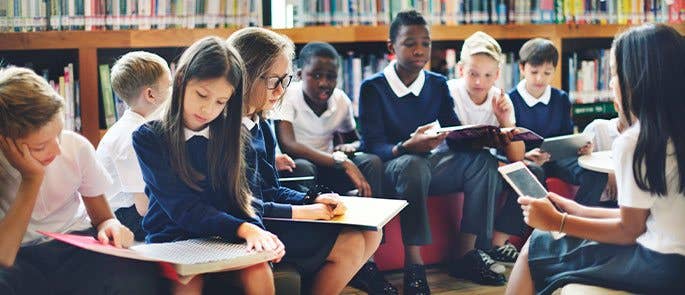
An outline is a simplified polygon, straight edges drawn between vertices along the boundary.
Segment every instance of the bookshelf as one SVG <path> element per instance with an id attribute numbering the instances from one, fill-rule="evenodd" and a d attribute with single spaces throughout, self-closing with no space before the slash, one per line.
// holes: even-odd
<path id="1" fill-rule="evenodd" d="M 177 29 L 153 30 L 91 31 L 58 31 L 11 33 L 0 33 L 0 58 L 24 51 L 35 52 L 36 58 L 41 58 L 41 54 L 51 51 L 65 51 L 76 52 L 77 59 L 75 66 L 80 84 L 82 134 L 96 146 L 101 136 L 100 123 L 98 64 L 110 61 L 99 59 L 99 52 L 104 50 L 176 47 L 186 47 L 199 38 L 209 35 L 228 37 L 236 28 L 222 28 L 220 29 Z M 562 87 L 562 76 L 565 71 L 563 60 L 565 48 L 575 48 L 577 43 L 587 39 L 603 39 L 609 44 L 614 35 L 626 29 L 627 25 L 557 24 L 522 24 L 508 24 L 504 25 L 431 25 L 431 34 L 434 42 L 460 42 L 476 31 L 484 31 L 498 40 L 525 40 L 535 37 L 549 38 L 562 52 L 562 62 L 557 70 L 552 84 L 556 87 Z M 315 40 L 353 47 L 355 43 L 377 43 L 379 50 L 383 49 L 387 38 L 388 26 L 320 26 L 274 30 L 290 37 L 297 44 L 303 44 Z M 685 35 L 685 24 L 668 24 L 678 30 L 681 34 Z"/>

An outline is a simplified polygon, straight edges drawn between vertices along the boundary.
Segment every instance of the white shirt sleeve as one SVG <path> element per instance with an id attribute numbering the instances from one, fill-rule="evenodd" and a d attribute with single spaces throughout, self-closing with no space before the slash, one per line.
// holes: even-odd
<path id="1" fill-rule="evenodd" d="M 82 177 L 81 183 L 78 189 L 82 196 L 87 197 L 93 197 L 101 195 L 105 193 L 107 189 L 112 183 L 109 174 L 96 158 L 95 150 L 91 144 L 84 137 L 77 135 L 74 143 L 78 151 L 77 156 L 77 161 Z"/>
<path id="2" fill-rule="evenodd" d="M 511 109 L 511 113 L 510 118 L 511 122 L 515 124 L 516 122 L 515 111 L 512 100 L 510 99 L 509 95 L 505 93 L 505 97 L 508 102 L 509 105 Z"/>
<path id="3" fill-rule="evenodd" d="M 334 91 L 340 93 L 340 95 L 338 98 L 340 107 L 338 108 L 342 111 L 346 112 L 344 119 L 341 121 L 341 125 L 338 127 L 336 131 L 341 133 L 345 133 L 353 131 L 356 127 L 356 125 L 353 114 L 352 108 L 351 101 L 347 95 L 341 90 L 337 89 Z"/>
<path id="4" fill-rule="evenodd" d="M 128 193 L 144 193 L 145 185 L 136 154 L 131 144 L 123 153 L 113 158 L 114 167 L 117 171 L 122 188 L 122 191 Z"/>
<path id="5" fill-rule="evenodd" d="M 639 188 L 635 180 L 633 173 L 633 157 L 637 139 L 637 135 L 636 129 L 632 129 L 615 140 L 612 151 L 612 156 L 614 163 L 617 184 L 618 200 L 618 204 L 622 206 L 634 208 L 648 209 L 652 207 L 656 198 L 650 193 Z"/>
<path id="6" fill-rule="evenodd" d="M 294 105 L 292 101 L 294 97 L 291 96 L 292 92 L 285 94 L 282 100 L 281 104 L 276 106 L 273 113 L 271 115 L 271 119 L 276 120 L 280 120 L 287 121 L 293 123 L 296 115 L 296 111 Z"/>

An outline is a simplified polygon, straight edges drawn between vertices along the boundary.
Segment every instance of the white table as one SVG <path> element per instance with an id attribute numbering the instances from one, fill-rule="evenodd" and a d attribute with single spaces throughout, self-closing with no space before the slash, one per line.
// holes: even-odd
<path id="1" fill-rule="evenodd" d="M 607 173 L 614 173 L 614 165 L 613 160 L 611 155 L 611 151 L 601 151 L 597 152 L 594 152 L 590 155 L 583 155 L 578 158 L 578 165 L 586 169 L 598 172 Z"/>

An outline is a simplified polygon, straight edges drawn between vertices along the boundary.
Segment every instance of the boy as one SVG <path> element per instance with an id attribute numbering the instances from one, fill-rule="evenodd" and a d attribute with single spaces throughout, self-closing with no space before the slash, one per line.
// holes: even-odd
<path id="1" fill-rule="evenodd" d="M 292 172 L 279 171 L 281 177 L 294 177 L 315 175 L 317 183 L 324 185 L 343 195 L 351 189 L 356 188 L 360 196 L 368 197 L 380 195 L 383 164 L 379 157 L 375 155 L 357 152 L 360 145 L 349 97 L 341 90 L 336 87 L 340 59 L 337 52 L 330 44 L 321 42 L 310 42 L 302 48 L 298 61 L 298 75 L 300 82 L 294 83 L 288 87 L 280 105 L 272 117 L 276 122 L 276 135 L 282 151 L 294 157 L 295 164 Z M 353 279 L 352 284 L 372 294 L 395 294 L 398 292 L 381 276 L 374 262 L 367 262 Z M 334 139 L 339 134 L 345 142 L 334 146 Z"/>
<path id="2" fill-rule="evenodd" d="M 95 159 L 95 152 L 91 144 L 83 137 L 70 131 L 63 131 L 62 98 L 49 86 L 45 80 L 28 69 L 11 67 L 0 71 L 0 211 L 0 230 L 3 234 L 0 244 L 0 294 L 100 294 L 104 293 L 135 294 L 156 294 L 159 282 L 156 265 L 152 264 L 105 255 L 78 248 L 56 241 L 50 241 L 36 231 L 43 231 L 63 233 L 74 232 L 96 236 L 103 243 L 112 243 L 117 247 L 129 247 L 133 241 L 133 233 L 114 218 L 103 194 L 110 181 L 106 171 Z"/>
<path id="3" fill-rule="evenodd" d="M 483 124 L 506 128 L 515 126 L 516 120 L 511 100 L 502 90 L 494 86 L 499 76 L 503 58 L 501 48 L 497 41 L 486 33 L 478 31 L 465 40 L 460 55 L 460 60 L 457 65 L 458 71 L 461 78 L 450 80 L 447 83 L 451 95 L 454 100 L 454 109 L 462 124 L 472 125 Z M 518 255 L 518 250 L 507 241 L 510 235 L 521 236 L 525 227 L 519 206 L 516 200 L 518 196 L 513 190 L 507 188 L 507 200 L 496 221 L 491 249 L 484 251 L 496 261 L 508 264 L 514 264 Z M 522 161 L 525 151 L 525 145 L 521 140 L 504 145 L 504 152 L 509 162 Z"/>
<path id="4" fill-rule="evenodd" d="M 465 194 L 463 215 L 458 244 L 455 255 L 459 260 L 456 264 L 477 281 L 492 284 L 504 284 L 504 277 L 488 269 L 494 263 L 486 254 L 474 248 L 477 235 L 491 237 L 493 224 L 495 198 L 501 190 L 502 182 L 497 171 L 497 161 L 486 151 L 461 144 L 455 145 L 460 151 L 447 150 L 431 153 L 446 137 L 446 133 L 435 135 L 426 134 L 436 120 L 443 126 L 461 125 L 453 109 L 454 105 L 443 76 L 422 69 L 430 58 L 431 42 L 430 33 L 424 18 L 417 11 L 405 11 L 398 14 L 390 26 L 388 48 L 397 58 L 382 71 L 363 81 L 360 91 L 360 122 L 363 148 L 377 155 L 384 161 L 384 194 L 404 198 L 410 203 L 401 213 L 402 236 L 405 247 L 404 289 L 406 294 L 425 294 L 430 292 L 419 247 L 431 243 L 426 204 L 428 194 L 442 194 L 461 191 Z"/>
<path id="5" fill-rule="evenodd" d="M 528 41 L 522 46 L 519 52 L 520 58 L 519 68 L 524 78 L 509 94 L 513 103 L 518 126 L 527 128 L 544 137 L 551 137 L 569 134 L 573 133 L 573 124 L 571 120 L 571 104 L 568 95 L 564 92 L 549 85 L 557 65 L 559 54 L 551 41 L 539 37 Z M 574 199 L 578 203 L 589 206 L 596 206 L 607 182 L 607 174 L 587 170 L 580 167 L 576 157 L 549 162 L 550 155 L 536 148 L 529 151 L 524 155 L 530 162 L 529 166 L 536 174 L 557 177 L 565 181 L 580 186 Z M 579 154 L 592 153 L 592 144 L 590 143 L 579 150 Z"/>
<path id="6" fill-rule="evenodd" d="M 135 51 L 123 55 L 112 67 L 111 77 L 112 87 L 115 92 L 129 107 L 122 116 L 106 133 L 98 145 L 96 153 L 99 161 L 104 165 L 112 178 L 113 183 L 105 193 L 118 219 L 133 231 L 137 241 L 143 241 L 146 235 L 141 226 L 141 220 L 147 210 L 148 199 L 144 192 L 145 186 L 137 158 L 132 146 L 132 133 L 170 96 L 171 78 L 170 71 L 166 61 L 158 55 L 142 51 Z"/>

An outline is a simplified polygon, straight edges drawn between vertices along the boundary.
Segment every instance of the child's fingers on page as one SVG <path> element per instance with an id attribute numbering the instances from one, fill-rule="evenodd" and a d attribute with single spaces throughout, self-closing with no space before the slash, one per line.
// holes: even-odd
<path id="1" fill-rule="evenodd" d="M 105 230 L 100 230 L 97 236 L 99 241 L 103 244 L 107 244 L 109 243 L 109 239 Z"/>

